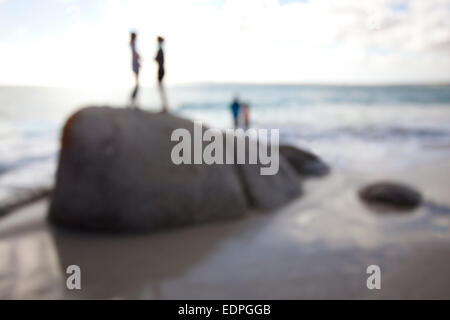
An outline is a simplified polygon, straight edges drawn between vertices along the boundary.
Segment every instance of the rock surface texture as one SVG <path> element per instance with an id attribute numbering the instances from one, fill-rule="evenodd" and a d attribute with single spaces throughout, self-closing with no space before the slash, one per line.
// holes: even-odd
<path id="1" fill-rule="evenodd" d="M 85 230 L 113 232 L 144 232 L 180 226 L 242 217 L 251 208 L 262 210 L 271 210 L 286 204 L 301 194 L 301 179 L 296 173 L 297 169 L 295 157 L 290 157 L 289 161 L 281 155 L 279 174 L 272 176 L 260 176 L 260 165 L 184 165 L 175 165 L 171 158 L 172 151 L 177 142 L 172 142 L 171 137 L 174 130 L 182 128 L 188 130 L 194 137 L 194 125 L 191 121 L 170 115 L 150 113 L 138 110 L 103 107 L 90 107 L 75 113 L 67 122 L 64 129 L 56 183 L 52 198 L 49 215 L 50 221 L 57 225 Z"/>
<path id="2" fill-rule="evenodd" d="M 329 167 L 324 163 L 322 162 L 320 158 L 313 154 L 309 152 L 296 148 L 292 146 L 284 145 L 280 145 L 280 153 L 290 164 L 300 176 L 305 177 L 320 177 L 328 174 L 330 171 Z"/>

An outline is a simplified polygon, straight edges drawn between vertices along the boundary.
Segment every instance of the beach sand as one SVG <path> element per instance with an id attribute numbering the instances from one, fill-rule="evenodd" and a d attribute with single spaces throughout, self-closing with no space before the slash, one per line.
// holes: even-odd
<path id="1" fill-rule="evenodd" d="M 370 172 L 336 170 L 326 178 L 305 182 L 303 197 L 276 212 L 260 214 L 253 213 L 243 220 L 180 229 L 144 236 L 91 235 L 56 229 L 46 223 L 47 201 L 41 201 L 20 210 L 0 220 L 0 298 L 5 299 L 285 299 L 382 299 L 450 298 L 450 231 L 450 159 L 446 159 L 386 173 L 381 164 Z M 386 179 L 404 182 L 417 188 L 423 192 L 426 202 L 420 209 L 410 213 L 401 213 L 384 216 L 372 212 L 358 199 L 357 192 L 362 185 Z M 82 291 L 70 291 L 66 289 L 66 268 L 70 265 L 80 265 L 82 272 Z M 368 291 L 366 269 L 371 265 L 380 265 L 382 273 L 382 290 Z"/>

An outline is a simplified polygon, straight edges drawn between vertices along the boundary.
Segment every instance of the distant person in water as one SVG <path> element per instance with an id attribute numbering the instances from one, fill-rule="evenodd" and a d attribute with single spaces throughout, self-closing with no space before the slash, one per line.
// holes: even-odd
<path id="1" fill-rule="evenodd" d="M 132 106 L 136 106 L 136 100 L 139 90 L 139 77 L 141 65 L 140 60 L 140 56 L 137 51 L 136 46 L 137 38 L 137 34 L 133 32 L 132 31 L 130 38 L 130 45 L 132 53 L 132 70 L 135 76 L 135 87 L 132 93 L 131 98 Z"/>
<path id="2" fill-rule="evenodd" d="M 248 130 L 250 127 L 250 104 L 246 102 L 242 105 L 242 109 L 244 124 L 245 130 Z"/>
<path id="3" fill-rule="evenodd" d="M 163 37 L 158 37 L 157 42 L 158 40 L 158 50 L 156 58 L 155 56 L 155 60 L 158 64 L 158 75 L 157 75 L 160 94 L 161 95 L 162 105 L 163 112 L 168 112 L 168 105 L 163 82 L 164 81 L 165 73 L 165 56 L 163 47 L 165 40 Z"/>
<path id="4" fill-rule="evenodd" d="M 239 119 L 241 112 L 241 105 L 239 101 L 238 97 L 235 97 L 231 106 L 232 115 L 234 120 L 234 125 L 235 129 L 238 129 L 239 127 Z"/>

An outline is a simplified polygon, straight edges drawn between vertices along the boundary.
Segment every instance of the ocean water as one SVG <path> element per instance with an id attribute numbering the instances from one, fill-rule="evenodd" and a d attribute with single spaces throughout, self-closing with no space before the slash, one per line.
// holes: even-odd
<path id="1" fill-rule="evenodd" d="M 200 84 L 172 87 L 167 90 L 172 112 L 182 116 L 201 121 L 210 126 L 221 128 L 230 128 L 232 121 L 228 106 L 235 95 L 250 103 L 252 126 L 256 128 L 280 128 L 282 142 L 293 144 L 312 151 L 320 156 L 334 168 L 365 171 L 381 165 L 387 171 L 438 159 L 446 159 L 450 154 L 450 86 L 333 86 Z M 130 89 L 66 89 L 19 87 L 0 87 L 0 203 L 29 189 L 52 186 L 58 156 L 60 133 L 66 119 L 75 111 L 82 107 L 92 105 L 109 105 L 118 107 L 127 105 Z M 159 99 L 157 89 L 146 88 L 141 91 L 140 102 L 142 109 L 158 111 Z"/>

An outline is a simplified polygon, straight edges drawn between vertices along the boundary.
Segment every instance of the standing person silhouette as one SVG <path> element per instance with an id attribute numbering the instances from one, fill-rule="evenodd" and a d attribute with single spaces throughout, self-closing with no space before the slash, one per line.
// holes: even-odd
<path id="1" fill-rule="evenodd" d="M 160 36 L 157 40 L 158 42 L 158 50 L 157 55 L 154 60 L 158 63 L 158 82 L 160 94 L 161 95 L 162 105 L 163 112 L 168 112 L 168 105 L 166 96 L 163 82 L 165 75 L 165 57 L 163 47 L 165 40 L 164 38 Z"/>
<path id="2" fill-rule="evenodd" d="M 131 98 L 131 105 L 136 108 L 136 100 L 139 90 L 139 77 L 141 65 L 140 60 L 140 56 L 136 49 L 137 35 L 135 32 L 132 32 L 130 36 L 130 45 L 132 53 L 132 70 L 135 76 L 135 87 L 132 93 Z"/>
<path id="3" fill-rule="evenodd" d="M 239 118 L 241 113 L 241 109 L 242 107 L 238 97 L 236 96 L 233 101 L 233 102 L 230 107 L 231 107 L 232 116 L 233 116 L 235 130 L 239 128 Z"/>

